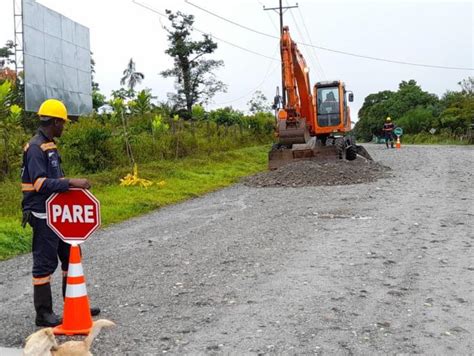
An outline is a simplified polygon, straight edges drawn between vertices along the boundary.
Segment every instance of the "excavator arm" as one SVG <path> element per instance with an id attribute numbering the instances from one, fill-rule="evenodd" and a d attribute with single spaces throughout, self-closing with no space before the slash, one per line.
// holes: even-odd
<path id="1" fill-rule="evenodd" d="M 288 99 L 286 105 L 279 111 L 278 116 L 279 120 L 278 125 L 278 130 L 279 142 L 283 144 L 305 143 L 310 136 L 310 132 L 314 126 L 314 119 L 315 115 L 309 77 L 309 70 L 305 60 L 301 53 L 298 49 L 296 43 L 292 41 L 288 27 L 285 25 L 281 39 L 281 54 L 285 89 Z"/>
<path id="2" fill-rule="evenodd" d="M 286 25 L 283 29 L 283 35 L 281 39 L 281 51 L 284 77 L 285 89 L 287 94 L 288 100 L 285 110 L 301 117 L 306 118 L 308 126 L 312 126 L 312 121 L 314 117 L 314 113 L 309 76 L 309 69 L 304 58 L 298 49 L 296 43 L 291 40 L 288 27 Z M 293 116 L 289 115 L 290 119 Z"/>

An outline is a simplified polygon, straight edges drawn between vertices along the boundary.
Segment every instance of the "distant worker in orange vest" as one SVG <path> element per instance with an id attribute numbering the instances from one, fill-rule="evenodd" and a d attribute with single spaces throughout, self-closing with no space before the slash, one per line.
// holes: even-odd
<path id="1" fill-rule="evenodd" d="M 383 127 L 384 137 L 385 139 L 386 147 L 389 148 L 389 140 L 390 142 L 390 147 L 394 149 L 394 139 L 393 132 L 395 128 L 395 126 L 390 117 L 387 117 Z"/>
<path id="2" fill-rule="evenodd" d="M 63 298 L 65 294 L 66 281 L 69 264 L 70 245 L 61 240 L 48 226 L 46 222 L 46 200 L 54 193 L 66 191 L 73 187 L 77 188 L 90 189 L 90 184 L 87 179 L 65 179 L 61 164 L 61 160 L 54 139 L 61 136 L 65 125 L 68 120 L 66 107 L 61 101 L 54 99 L 47 99 L 39 108 L 40 127 L 37 133 L 24 148 L 22 169 L 21 173 L 23 198 L 22 202 L 23 214 L 23 227 L 27 223 L 32 227 L 33 231 L 32 251 L 33 255 L 33 267 L 34 305 L 36 312 L 35 322 L 37 326 L 55 327 L 61 323 L 60 318 L 53 312 L 51 288 L 50 283 L 51 277 L 58 265 L 58 257 L 61 262 L 61 268 L 63 272 Z M 96 315 L 100 313 L 99 308 L 91 308 L 91 314 Z"/>

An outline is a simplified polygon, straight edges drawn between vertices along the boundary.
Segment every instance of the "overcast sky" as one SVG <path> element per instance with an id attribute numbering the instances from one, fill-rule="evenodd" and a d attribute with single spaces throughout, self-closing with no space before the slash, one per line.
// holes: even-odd
<path id="1" fill-rule="evenodd" d="M 474 68 L 473 24 L 474 8 L 472 1 L 455 1 L 437 2 L 420 0 L 402 1 L 312 1 L 298 0 L 299 8 L 285 12 L 284 21 L 295 41 L 335 50 L 398 61 L 444 66 Z M 146 75 L 140 88 L 150 87 L 159 100 L 166 100 L 166 93 L 173 90 L 173 79 L 162 79 L 158 72 L 172 67 L 172 61 L 164 52 L 168 45 L 164 25 L 168 25 L 168 20 L 127 0 L 36 0 L 40 3 L 90 28 L 91 46 L 96 64 L 96 79 L 103 93 L 109 96 L 112 89 L 120 88 L 120 76 L 131 56 L 136 63 L 137 69 Z M 166 8 L 196 15 L 195 27 L 213 35 L 219 47 L 211 58 L 223 60 L 226 66 L 215 74 L 229 87 L 227 93 L 218 94 L 210 108 L 229 106 L 246 111 L 247 104 L 255 90 L 261 90 L 270 100 L 275 94 L 276 87 L 281 83 L 278 41 L 238 27 L 215 17 L 188 4 L 183 0 L 136 0 L 163 13 Z M 357 112 L 368 94 L 384 90 L 396 90 L 400 81 L 414 79 L 427 91 L 441 96 L 446 90 L 458 90 L 457 82 L 474 74 L 472 70 L 443 70 L 375 61 L 299 45 L 309 65 L 311 81 L 339 79 L 344 81 L 348 89 L 354 91 L 355 101 L 352 105 L 353 120 L 357 121 Z M 247 0 L 243 1 L 201 0 L 188 0 L 227 19 L 262 32 L 278 36 L 279 19 L 277 13 L 263 10 L 263 6 L 276 7 L 279 0 Z M 2 11 L 0 15 L 0 42 L 13 38 L 13 12 L 11 0 L 2 0 Z M 297 1 L 283 0 L 284 5 L 294 5 Z M 249 53 L 238 46 L 260 54 Z"/>

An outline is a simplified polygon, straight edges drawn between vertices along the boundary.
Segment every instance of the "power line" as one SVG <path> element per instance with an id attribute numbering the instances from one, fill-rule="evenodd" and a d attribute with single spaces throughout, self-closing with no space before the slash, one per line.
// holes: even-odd
<path id="1" fill-rule="evenodd" d="M 326 76 L 322 65 L 320 59 L 319 61 L 314 47 L 312 47 L 310 53 L 312 52 L 313 55 L 317 65 L 318 65 L 320 69 L 324 79 L 326 79 Z M 306 33 L 308 37 L 309 41 L 310 44 L 313 45 L 313 42 L 307 26 L 306 25 L 303 14 L 302 13 L 300 8 L 298 6 L 298 11 L 303 23 Z"/>
<path id="2" fill-rule="evenodd" d="M 267 80 L 270 74 L 273 73 L 276 67 L 274 66 L 272 67 L 269 65 L 266 73 L 261 83 L 253 89 L 245 94 L 237 98 L 219 103 L 215 104 L 216 105 L 226 104 L 238 101 L 243 98 L 247 97 L 261 87 Z M 218 40 L 240 49 L 269 59 L 272 61 L 280 62 L 280 60 L 276 58 L 267 56 L 262 54 L 245 48 L 227 41 L 219 38 L 212 35 L 212 37 Z M 168 18 L 168 16 L 151 7 L 148 6 L 135 0 L 132 0 L 133 3 L 159 15 L 159 16 Z M 193 29 L 203 34 L 208 34 L 205 32 L 200 30 L 195 27 Z M 162 24 L 160 19 L 160 23 L 164 29 L 166 27 Z M 273 55 L 277 52 L 278 49 L 276 49 Z"/>
<path id="3" fill-rule="evenodd" d="M 219 105 L 231 103 L 238 101 L 248 96 L 253 93 L 263 85 L 267 80 L 269 76 L 269 75 L 273 73 L 277 67 L 278 66 L 273 65 L 273 68 L 272 66 L 268 66 L 268 68 L 263 80 L 256 87 L 249 91 L 245 94 L 234 99 L 218 103 L 213 104 L 215 105 Z M 274 52 L 276 53 L 278 49 L 279 48 Z"/>
<path id="4" fill-rule="evenodd" d="M 263 11 L 274 11 L 278 13 L 279 17 L 280 30 L 279 33 L 282 37 L 284 32 L 283 20 L 283 16 L 286 11 L 293 8 L 298 7 L 298 5 L 286 6 L 282 6 L 282 0 L 279 0 L 279 6 L 272 8 L 267 8 L 263 6 Z M 287 99 L 287 95 L 285 79 L 285 65 L 282 57 L 281 68 L 281 101 L 283 106 L 285 106 Z M 283 49 L 281 46 L 281 54 L 283 57 Z"/>
<path id="5" fill-rule="evenodd" d="M 242 47 L 233 43 L 227 41 L 221 38 L 217 37 L 211 33 L 212 38 L 232 46 L 234 47 L 253 54 L 269 59 L 275 61 L 281 61 L 277 58 L 271 57 L 261 53 L 257 52 L 254 51 L 244 47 Z M 200 30 L 195 27 L 194 26 L 194 30 L 203 34 L 208 34 L 208 32 L 205 32 Z"/>
<path id="6" fill-rule="evenodd" d="M 190 2 L 191 1 L 185 0 L 185 3 L 197 8 L 200 10 L 210 14 L 225 21 L 237 26 L 256 33 L 260 34 L 260 35 L 276 39 L 280 38 L 273 35 L 272 35 L 253 29 L 230 20 L 210 11 Z"/>
<path id="7" fill-rule="evenodd" d="M 345 51 L 328 48 L 326 47 L 318 46 L 306 43 L 300 43 L 301 45 L 316 48 L 325 51 L 366 59 L 385 62 L 398 64 L 432 68 L 454 70 L 468 70 L 472 71 L 474 68 L 470 67 L 461 67 L 447 66 L 424 64 L 405 61 L 395 60 L 365 55 L 362 55 Z M 258 34 L 264 36 L 276 39 L 279 39 L 279 37 L 259 31 L 223 17 L 217 14 L 199 6 L 190 2 L 189 0 L 185 0 L 186 3 L 222 20 L 244 29 Z"/>
<path id="8" fill-rule="evenodd" d="M 205 34 L 211 34 L 212 37 L 217 40 L 224 43 L 247 52 L 275 61 L 280 61 L 279 59 L 272 57 L 266 55 L 249 49 L 228 41 L 223 39 L 216 36 L 211 33 L 203 31 L 195 27 L 193 27 L 194 30 L 200 33 Z M 149 6 L 145 4 L 139 2 L 135 0 L 132 0 L 133 3 L 146 9 L 159 15 L 163 17 L 168 18 L 168 16 Z"/>
<path id="9" fill-rule="evenodd" d="M 308 57 L 311 63 L 311 64 L 315 70 L 320 70 L 322 75 L 325 77 L 324 72 L 322 68 L 322 66 L 319 66 L 314 54 L 314 48 L 310 48 L 308 52 Z M 296 19 L 293 13 L 293 12 L 290 11 L 290 13 L 294 22 L 296 28 L 303 41 L 304 41 L 304 36 L 303 32 L 300 28 Z M 310 38 L 308 35 L 309 42 L 312 43 Z M 298 5 L 298 9 L 301 13 L 301 11 Z M 285 2 L 288 4 L 288 1 Z M 306 32 L 308 33 L 307 29 Z"/>
<path id="10" fill-rule="evenodd" d="M 272 24 L 274 28 L 278 33 L 279 31 L 274 21 L 273 20 L 273 19 L 267 11 L 266 13 Z M 258 1 L 262 7 L 265 7 L 265 5 L 259 0 Z"/>

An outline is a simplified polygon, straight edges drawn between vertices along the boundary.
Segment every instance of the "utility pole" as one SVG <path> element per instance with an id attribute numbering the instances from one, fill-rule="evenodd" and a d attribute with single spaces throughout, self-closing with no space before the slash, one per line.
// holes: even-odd
<path id="1" fill-rule="evenodd" d="M 283 15 L 285 11 L 292 8 L 296 8 L 298 7 L 298 3 L 295 4 L 297 5 L 283 7 L 282 4 L 282 0 L 279 0 L 279 7 L 273 8 L 266 8 L 264 5 L 263 8 L 265 11 L 269 10 L 273 10 L 278 13 L 279 13 L 280 21 L 280 38 L 282 37 L 283 33 Z M 282 67 L 282 101 L 283 107 L 286 106 L 286 94 L 284 78 L 284 71 L 283 60 L 281 65 Z"/>

